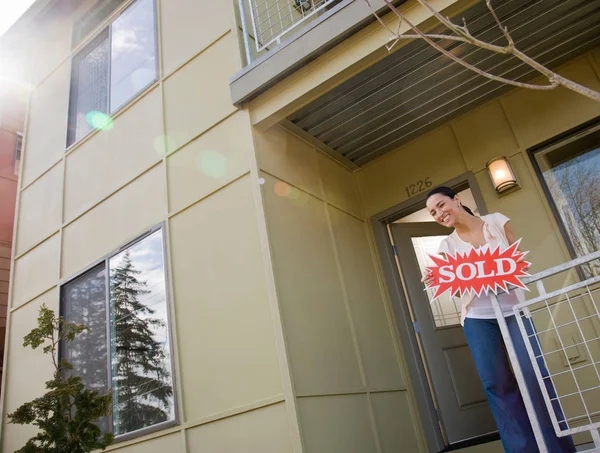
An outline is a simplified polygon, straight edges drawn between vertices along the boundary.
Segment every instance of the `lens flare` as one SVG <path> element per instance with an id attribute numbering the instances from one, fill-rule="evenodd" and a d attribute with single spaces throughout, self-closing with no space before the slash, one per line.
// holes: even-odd
<path id="1" fill-rule="evenodd" d="M 300 196 L 300 192 L 297 188 L 293 187 L 291 187 L 288 196 L 289 198 L 294 201 L 299 200 Z"/>
<path id="2" fill-rule="evenodd" d="M 96 111 L 92 111 L 85 114 L 86 121 L 90 127 L 101 130 L 105 131 L 109 130 L 113 128 L 113 121 L 111 117 L 102 112 Z"/>
<path id="3" fill-rule="evenodd" d="M 166 135 L 160 134 L 162 135 L 157 136 L 153 141 L 154 148 L 160 156 L 163 156 L 167 154 L 167 150 L 168 136 Z"/>
<path id="4" fill-rule="evenodd" d="M 265 178 L 260 177 L 258 181 L 260 185 L 264 185 L 266 183 Z"/>
<path id="5" fill-rule="evenodd" d="M 302 207 L 306 205 L 308 203 L 309 199 L 309 195 L 301 190 L 297 190 L 297 192 L 295 196 L 295 198 L 289 197 L 292 198 L 292 203 L 297 206 Z"/>
<path id="6" fill-rule="evenodd" d="M 291 191 L 291 186 L 284 182 L 280 181 L 275 184 L 274 188 L 275 194 L 281 197 L 288 197 Z"/>
<path id="7" fill-rule="evenodd" d="M 199 170 L 207 176 L 214 178 L 221 178 L 225 176 L 227 172 L 227 158 L 220 153 L 214 150 L 204 150 L 199 152 L 196 158 L 196 164 Z"/>

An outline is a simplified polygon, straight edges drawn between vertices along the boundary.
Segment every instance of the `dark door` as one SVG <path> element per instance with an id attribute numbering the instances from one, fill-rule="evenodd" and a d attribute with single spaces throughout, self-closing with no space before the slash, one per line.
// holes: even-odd
<path id="1" fill-rule="evenodd" d="M 411 307 L 415 323 L 415 333 L 419 338 L 423 359 L 429 376 L 430 386 L 447 442 L 451 444 L 480 436 L 497 431 L 483 388 L 468 347 L 460 321 L 460 302 L 445 295 L 431 305 L 432 290 L 424 291 L 424 286 L 421 280 L 424 267 L 431 264 L 426 254 L 435 254 L 439 244 L 451 231 L 433 222 L 420 223 L 403 223 L 390 225 L 394 242 L 398 251 L 399 264 Z"/>

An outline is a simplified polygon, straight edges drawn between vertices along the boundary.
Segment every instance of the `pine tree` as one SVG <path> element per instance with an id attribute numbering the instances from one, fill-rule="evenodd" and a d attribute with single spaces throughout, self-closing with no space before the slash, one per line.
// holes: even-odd
<path id="1" fill-rule="evenodd" d="M 47 393 L 18 407 L 14 413 L 8 414 L 9 424 L 34 424 L 40 431 L 15 453 L 85 453 L 99 448 L 104 450 L 113 440 L 112 434 L 102 434 L 101 429 L 93 423 L 100 418 L 109 415 L 111 410 L 111 395 L 101 395 L 98 391 L 86 389 L 80 377 L 69 374 L 72 365 L 64 359 L 58 360 L 58 347 L 61 342 L 72 342 L 78 335 L 87 330 L 84 325 L 65 322 L 64 317 L 56 317 L 53 311 L 42 305 L 38 319 L 38 326 L 25 336 L 23 346 L 35 349 L 43 345 L 43 353 L 50 355 L 54 369 L 53 378 L 46 382 Z"/>
<path id="2" fill-rule="evenodd" d="M 136 430 L 168 420 L 170 401 L 173 391 L 169 381 L 169 372 L 166 366 L 166 355 L 163 346 L 154 338 L 153 329 L 163 329 L 166 323 L 154 316 L 155 311 L 144 303 L 144 298 L 152 292 L 147 290 L 147 283 L 137 278 L 141 271 L 136 269 L 131 260 L 129 252 L 125 252 L 119 265 L 112 269 L 110 281 L 111 291 L 111 324 L 114 330 L 111 340 L 113 379 L 113 393 L 114 403 L 113 410 L 115 434 L 120 434 Z"/>

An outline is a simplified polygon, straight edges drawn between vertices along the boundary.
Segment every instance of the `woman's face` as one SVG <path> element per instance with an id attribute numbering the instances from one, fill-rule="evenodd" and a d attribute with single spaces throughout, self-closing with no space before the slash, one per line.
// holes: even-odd
<path id="1" fill-rule="evenodd" d="M 426 205 L 428 210 L 436 222 L 446 227 L 454 227 L 457 219 L 461 212 L 460 207 L 460 201 L 457 196 L 453 199 L 443 194 L 434 194 L 427 200 Z"/>

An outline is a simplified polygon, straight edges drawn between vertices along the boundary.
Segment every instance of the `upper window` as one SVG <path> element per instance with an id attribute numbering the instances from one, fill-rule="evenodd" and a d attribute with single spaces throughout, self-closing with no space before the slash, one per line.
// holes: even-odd
<path id="1" fill-rule="evenodd" d="M 159 229 L 104 260 L 96 266 L 63 286 L 61 290 L 61 313 L 68 322 L 83 324 L 89 328 L 73 342 L 62 345 L 61 355 L 73 365 L 73 373 L 80 376 L 88 388 L 112 393 L 113 409 L 111 416 L 99 421 L 99 426 L 115 435 L 120 436 L 153 427 L 157 429 L 175 422 L 175 405 L 163 247 L 163 232 Z"/>
<path id="2" fill-rule="evenodd" d="M 157 53 L 156 49 L 154 0 L 136 0 L 118 16 L 88 44 L 73 57 L 67 146 L 74 144 L 89 134 L 92 130 L 106 128 L 111 124 L 110 116 L 157 79 Z"/>
<path id="3" fill-rule="evenodd" d="M 574 255 L 580 257 L 600 250 L 600 125 L 581 133 L 576 134 L 558 143 L 534 153 L 534 159 L 541 175 L 546 191 L 550 198 L 567 240 Z M 589 264 L 585 269 L 586 274 L 600 275 L 600 265 Z"/>

